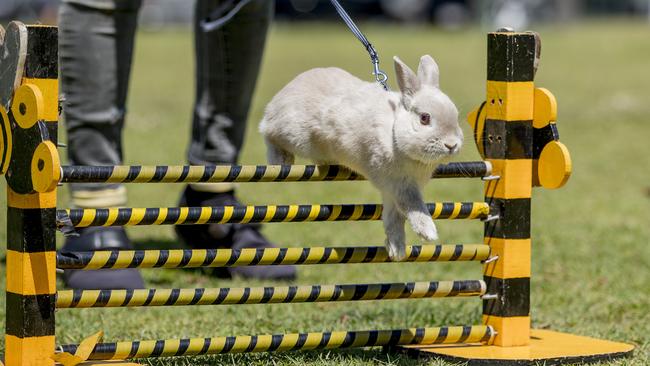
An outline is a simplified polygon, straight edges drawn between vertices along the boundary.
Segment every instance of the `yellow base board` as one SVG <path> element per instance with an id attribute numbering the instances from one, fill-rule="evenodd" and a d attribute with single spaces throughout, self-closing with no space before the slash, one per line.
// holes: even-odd
<path id="1" fill-rule="evenodd" d="M 458 362 L 465 362 L 469 365 L 534 365 L 542 363 L 546 365 L 555 365 L 575 363 L 589 363 L 626 357 L 630 356 L 634 349 L 633 345 L 608 341 L 545 330 L 531 330 L 531 342 L 529 346 L 513 347 L 484 346 L 479 344 L 469 345 L 411 346 L 397 347 L 396 350 L 405 352 L 411 355 L 421 357 L 433 357 Z"/>

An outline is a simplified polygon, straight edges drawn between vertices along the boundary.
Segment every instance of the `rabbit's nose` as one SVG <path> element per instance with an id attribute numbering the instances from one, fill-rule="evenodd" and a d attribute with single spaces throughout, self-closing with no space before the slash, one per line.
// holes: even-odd
<path id="1" fill-rule="evenodd" d="M 454 150 L 458 145 L 457 143 L 453 144 L 454 145 L 446 143 L 443 145 L 448 148 L 450 152 L 453 152 Z"/>

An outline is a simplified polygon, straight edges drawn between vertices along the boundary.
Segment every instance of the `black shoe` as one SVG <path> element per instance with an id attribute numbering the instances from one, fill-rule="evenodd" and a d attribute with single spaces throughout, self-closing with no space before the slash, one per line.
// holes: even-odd
<path id="1" fill-rule="evenodd" d="M 144 281 L 137 269 L 119 269 L 117 270 L 105 269 L 87 271 L 77 270 L 64 270 L 64 281 L 66 286 L 70 288 L 77 289 L 97 290 L 106 289 L 139 289 L 144 288 Z M 125 232 L 124 228 L 118 227 L 92 227 L 78 230 L 80 236 L 72 237 L 67 237 L 61 252 L 72 252 L 106 250 L 131 250 L 133 247 Z"/>
<path id="2" fill-rule="evenodd" d="M 179 238 L 184 241 L 186 245 L 196 249 L 209 249 L 228 248 L 232 249 L 253 248 L 275 248 L 276 246 L 267 240 L 259 231 L 261 226 L 257 224 L 208 224 L 204 225 L 178 225 L 174 227 Z M 245 267 L 226 267 L 214 268 L 213 274 L 218 277 L 223 278 L 241 277 L 259 279 L 286 280 L 292 280 L 296 278 L 296 266 L 247 266 Z M 233 191 L 218 193 L 205 192 L 197 191 L 187 186 L 180 200 L 179 206 L 196 207 L 235 206 L 243 206 L 235 197 Z"/>

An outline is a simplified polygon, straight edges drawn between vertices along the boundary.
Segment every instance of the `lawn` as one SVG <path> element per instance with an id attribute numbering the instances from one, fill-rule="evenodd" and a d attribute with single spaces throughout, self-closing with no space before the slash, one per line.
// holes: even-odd
<path id="1" fill-rule="evenodd" d="M 650 364 L 650 244 L 650 179 L 650 151 L 648 143 L 650 136 L 650 25 L 643 23 L 617 21 L 539 27 L 543 42 L 542 60 L 536 84 L 549 88 L 558 99 L 560 136 L 573 155 L 574 174 L 565 188 L 554 191 L 535 189 L 533 202 L 532 317 L 534 326 L 637 344 L 634 358 L 613 364 L 638 365 Z M 106 341 L 288 332 L 472 324 L 480 322 L 480 304 L 474 299 L 439 299 L 356 303 L 114 309 L 61 310 L 57 314 L 57 343 L 74 343 L 102 329 Z M 125 132 L 126 164 L 183 164 L 193 97 L 191 33 L 183 28 L 152 33 L 139 33 L 129 100 L 128 126 Z M 370 64 L 362 48 L 341 24 L 276 24 L 271 34 L 250 118 L 250 126 L 241 162 L 245 164 L 265 163 L 265 148 L 256 127 L 266 102 L 299 72 L 318 66 L 339 66 L 370 80 Z M 397 55 L 414 67 L 421 54 L 430 53 L 440 63 L 442 88 L 447 91 L 464 115 L 483 100 L 485 80 L 485 32 L 476 28 L 450 34 L 430 27 L 401 27 L 393 25 L 364 24 L 363 28 L 381 54 L 383 67 L 393 75 L 390 55 Z M 474 263 L 305 266 L 299 269 L 299 284 L 480 279 L 481 267 Z M 248 203 L 379 203 L 379 194 L 366 182 L 240 184 L 239 196 Z M 153 365 L 241 364 L 316 365 L 408 365 L 426 362 L 383 353 L 378 349 L 368 350 L 221 356 L 186 359 L 150 360 Z M 383 241 L 383 230 L 380 222 L 361 223 L 266 224 L 264 233 L 281 246 L 352 245 L 380 245 Z M 197 271 L 145 270 L 147 285 L 160 288 L 224 287 L 262 284 L 214 279 Z M 481 182 L 470 180 L 436 180 L 427 186 L 426 196 L 429 201 L 482 201 Z M 129 185 L 130 205 L 137 207 L 175 206 L 181 185 Z M 480 243 L 483 228 L 479 222 L 438 222 L 443 243 Z M 129 233 L 139 247 L 178 247 L 171 227 L 129 228 Z M 474 145 L 469 138 L 458 160 L 478 160 Z M 0 241 L 5 241 L 5 216 L 0 214 Z M 65 187 L 60 194 L 60 208 L 68 205 Z M 445 365 L 438 361 L 428 361 L 433 365 Z M 471 130 L 463 123 L 467 137 Z M 417 241 L 409 232 L 409 242 Z"/>

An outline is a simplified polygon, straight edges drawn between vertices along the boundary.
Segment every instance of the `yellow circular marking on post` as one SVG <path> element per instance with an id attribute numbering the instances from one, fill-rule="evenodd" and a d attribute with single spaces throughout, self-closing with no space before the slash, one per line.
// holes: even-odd
<path id="1" fill-rule="evenodd" d="M 44 104 L 42 92 L 38 87 L 32 84 L 22 84 L 15 92 L 11 108 L 14 118 L 19 126 L 24 129 L 27 129 L 31 127 L 39 120 L 44 120 Z"/>
<path id="2" fill-rule="evenodd" d="M 10 163 L 12 150 L 12 134 L 11 127 L 8 115 L 3 106 L 0 106 L 0 175 L 5 174 Z"/>
<path id="3" fill-rule="evenodd" d="M 484 127 L 487 109 L 483 104 L 468 114 L 467 119 L 469 124 L 473 131 L 474 139 L 478 149 L 480 155 L 484 157 L 484 152 L 483 137 Z"/>
<path id="4" fill-rule="evenodd" d="M 546 126 L 551 122 L 557 120 L 557 102 L 555 96 L 548 90 L 544 88 L 536 88 L 534 94 L 533 127 L 538 129 Z"/>
<path id="5" fill-rule="evenodd" d="M 39 193 L 46 193 L 54 190 L 61 178 L 61 167 L 58 153 L 54 144 L 49 141 L 44 141 L 38 145 L 31 161 L 31 170 L 32 182 L 34 190 Z"/>
<path id="6" fill-rule="evenodd" d="M 552 141 L 544 147 L 539 158 L 538 167 L 538 175 L 541 186 L 548 189 L 556 189 L 565 185 L 571 175 L 572 169 L 572 164 L 570 154 L 565 145 L 558 141 Z"/>

